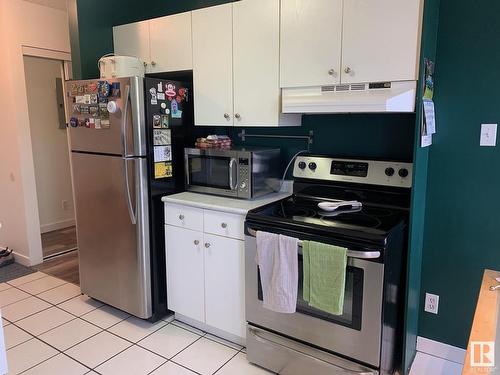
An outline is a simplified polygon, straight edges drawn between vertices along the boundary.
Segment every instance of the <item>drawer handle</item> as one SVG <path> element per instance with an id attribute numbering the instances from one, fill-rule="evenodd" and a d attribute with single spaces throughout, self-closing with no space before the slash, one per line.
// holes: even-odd
<path id="1" fill-rule="evenodd" d="M 199 240 L 195 240 L 194 243 L 195 245 L 199 245 Z"/>
<path id="2" fill-rule="evenodd" d="M 182 220 L 180 221 L 184 220 L 185 216 L 181 214 L 178 216 L 179 220 Z"/>
<path id="3" fill-rule="evenodd" d="M 209 243 L 205 243 L 204 247 L 205 245 L 205 248 L 210 248 L 211 244 Z"/>
<path id="4" fill-rule="evenodd" d="M 227 224 L 227 223 L 223 223 L 222 222 L 221 227 L 225 229 L 225 227 L 226 229 L 228 225 Z"/>

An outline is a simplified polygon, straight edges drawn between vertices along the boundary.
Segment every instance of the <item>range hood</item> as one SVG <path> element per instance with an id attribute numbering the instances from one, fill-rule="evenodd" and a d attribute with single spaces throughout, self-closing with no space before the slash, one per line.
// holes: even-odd
<path id="1" fill-rule="evenodd" d="M 363 113 L 386 112 L 415 112 L 416 86 L 416 81 L 400 81 L 398 82 L 388 82 L 345 84 L 326 86 L 295 88 L 282 88 L 282 112 L 285 113 Z"/>

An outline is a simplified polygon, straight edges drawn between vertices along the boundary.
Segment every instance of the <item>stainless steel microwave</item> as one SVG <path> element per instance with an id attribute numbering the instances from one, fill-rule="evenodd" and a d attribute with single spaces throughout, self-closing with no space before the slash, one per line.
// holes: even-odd
<path id="1" fill-rule="evenodd" d="M 188 191 L 212 194 L 244 199 L 252 199 L 278 190 L 280 186 L 281 170 L 280 149 L 269 148 L 236 147 L 229 149 L 209 149 L 185 148 L 186 187 Z"/>

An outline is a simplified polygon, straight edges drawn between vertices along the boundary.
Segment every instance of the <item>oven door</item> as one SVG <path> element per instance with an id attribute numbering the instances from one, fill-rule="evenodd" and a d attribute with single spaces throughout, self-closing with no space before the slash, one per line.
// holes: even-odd
<path id="1" fill-rule="evenodd" d="M 196 192 L 214 194 L 234 197 L 238 197 L 238 177 L 239 169 L 237 153 L 229 151 L 212 150 L 186 149 L 185 154 L 186 180 L 187 190 Z"/>
<path id="2" fill-rule="evenodd" d="M 384 265 L 375 261 L 364 259 L 378 253 L 371 249 L 364 253 L 361 248 L 349 253 L 346 277 L 344 308 L 342 315 L 336 316 L 309 306 L 302 296 L 302 255 L 299 251 L 299 285 L 297 307 L 296 313 L 290 314 L 280 314 L 262 307 L 262 292 L 258 267 L 255 261 L 256 253 L 256 238 L 249 233 L 247 224 L 245 241 L 246 253 L 246 318 L 249 323 L 287 336 L 329 351 L 343 355 L 372 366 L 379 367 L 382 329 L 383 284 L 384 276 Z M 312 239 L 287 231 L 287 235 L 303 239 Z M 339 242 L 338 246 L 346 246 Z"/>

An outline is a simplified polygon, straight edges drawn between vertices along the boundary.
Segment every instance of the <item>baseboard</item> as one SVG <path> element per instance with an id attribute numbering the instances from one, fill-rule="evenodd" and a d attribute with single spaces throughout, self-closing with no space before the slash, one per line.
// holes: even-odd
<path id="1" fill-rule="evenodd" d="M 46 224 L 40 226 L 40 231 L 41 233 L 45 233 L 65 228 L 70 227 L 75 225 L 75 219 L 67 219 L 69 220 L 65 220 L 57 222 Z"/>
<path id="2" fill-rule="evenodd" d="M 32 265 L 29 257 L 26 256 L 18 253 L 15 251 L 13 251 L 14 257 L 16 262 L 24 266 L 29 267 Z"/>
<path id="3" fill-rule="evenodd" d="M 175 313 L 175 319 L 179 321 L 201 330 L 231 342 L 235 343 L 244 347 L 246 347 L 246 339 L 210 326 L 204 323 L 185 316 L 181 314 Z"/>
<path id="4" fill-rule="evenodd" d="M 427 354 L 453 362 L 463 365 L 465 361 L 466 350 L 464 349 L 453 346 L 443 343 L 419 336 L 417 339 L 417 351 L 423 353 Z"/>

